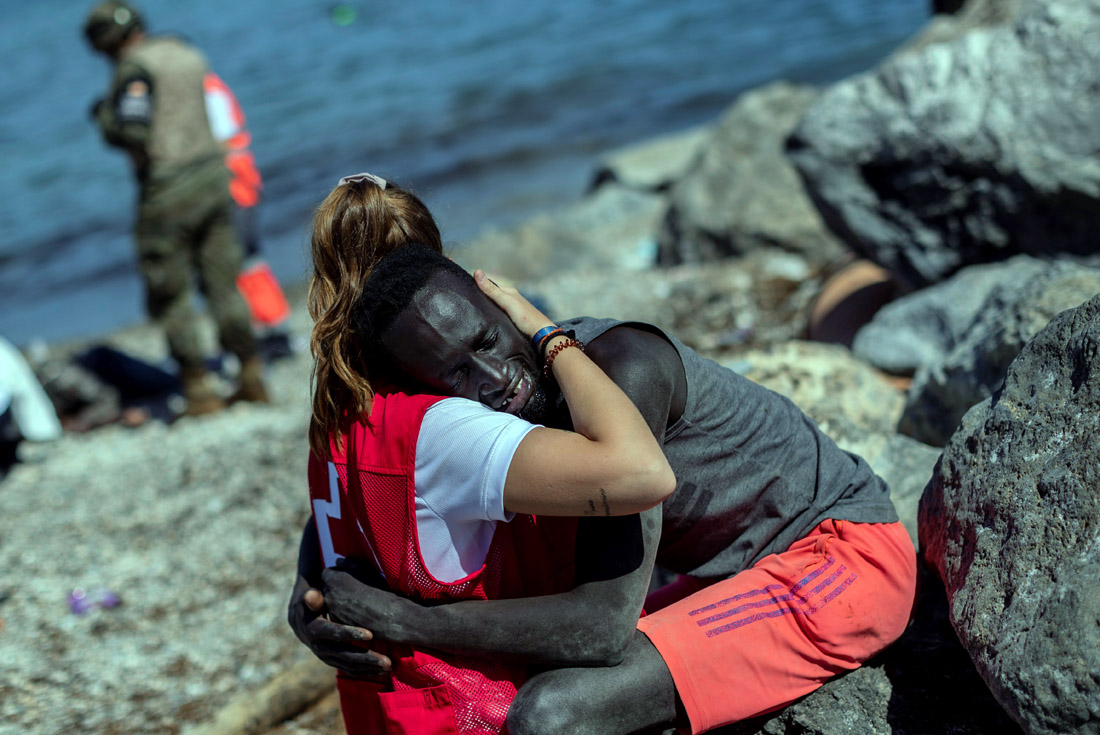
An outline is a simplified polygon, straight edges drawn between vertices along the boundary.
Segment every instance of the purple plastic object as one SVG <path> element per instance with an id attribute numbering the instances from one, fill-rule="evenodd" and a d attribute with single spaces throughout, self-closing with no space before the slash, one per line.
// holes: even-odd
<path id="1" fill-rule="evenodd" d="M 112 608 L 120 604 L 121 600 L 117 594 L 110 589 L 99 589 L 90 594 L 80 587 L 76 587 L 69 593 L 68 602 L 72 613 L 76 615 L 82 615 L 95 608 Z"/>

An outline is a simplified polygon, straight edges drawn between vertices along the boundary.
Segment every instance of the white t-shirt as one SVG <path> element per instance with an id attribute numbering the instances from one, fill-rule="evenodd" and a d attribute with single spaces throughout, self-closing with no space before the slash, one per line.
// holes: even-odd
<path id="1" fill-rule="evenodd" d="M 535 425 L 513 415 L 494 411 L 481 403 L 461 398 L 446 398 L 432 405 L 425 414 L 417 441 L 414 482 L 416 524 L 422 558 L 429 572 L 439 582 L 451 582 L 461 579 L 478 570 L 484 564 L 498 521 L 510 521 L 515 514 L 504 511 L 503 494 L 505 481 L 512 458 L 520 442 Z"/>

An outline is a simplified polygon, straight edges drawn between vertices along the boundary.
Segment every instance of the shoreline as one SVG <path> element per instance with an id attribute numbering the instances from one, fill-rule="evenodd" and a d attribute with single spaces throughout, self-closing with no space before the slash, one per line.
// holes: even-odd
<path id="1" fill-rule="evenodd" d="M 465 242 L 447 237 L 443 222 L 444 251 L 469 268 L 493 269 L 495 265 L 481 260 L 504 260 L 505 271 L 511 249 L 506 239 L 534 222 L 565 215 L 589 201 L 597 187 L 615 176 L 614 170 L 629 171 L 621 184 L 642 189 L 659 189 L 688 167 L 691 148 L 702 144 L 704 137 L 714 127 L 712 122 L 666 132 L 593 155 L 583 179 L 588 183 L 571 199 L 563 199 L 553 206 L 537 209 L 529 216 L 504 224 L 494 222 L 486 225 Z M 89 334 L 48 339 L 33 337 L 15 345 L 24 351 L 33 342 L 42 343 L 59 354 L 70 354 L 96 344 L 108 344 L 131 352 L 136 357 L 162 363 L 168 356 L 166 350 L 154 346 L 160 338 L 158 327 L 140 313 L 137 320 Z M 300 235 L 284 234 L 270 240 L 285 243 L 296 237 L 302 242 L 293 255 L 284 244 L 278 261 L 284 274 L 291 269 L 284 265 L 295 259 L 303 263 L 299 279 L 277 276 L 291 307 L 292 323 L 304 313 L 308 284 L 308 220 L 303 220 Z M 208 349 L 213 352 L 215 345 L 208 316 L 201 304 L 197 305 L 207 338 Z M 479 262 L 467 262 L 475 252 Z M 502 272 L 502 277 L 512 277 Z"/>

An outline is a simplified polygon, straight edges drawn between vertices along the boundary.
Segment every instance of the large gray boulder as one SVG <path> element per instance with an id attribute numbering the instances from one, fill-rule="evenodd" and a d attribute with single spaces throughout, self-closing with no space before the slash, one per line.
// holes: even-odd
<path id="1" fill-rule="evenodd" d="M 1059 312 L 1079 305 L 1100 292 L 1100 269 L 1063 262 L 1052 265 L 1028 281 L 1003 283 L 992 290 L 963 336 L 943 359 L 919 369 L 909 390 L 905 408 L 898 425 L 898 430 L 929 445 L 944 446 L 970 407 L 991 395 L 999 387 L 1010 364 L 1027 342 Z"/>
<path id="2" fill-rule="evenodd" d="M 658 262 L 662 265 L 702 262 L 746 253 L 761 246 L 775 246 L 796 252 L 819 264 L 829 261 L 841 254 L 841 244 L 826 228 L 804 191 L 800 179 L 783 153 L 783 142 L 818 94 L 813 88 L 778 82 L 745 93 L 725 112 L 705 143 L 694 167 L 670 189 L 670 202 L 659 240 Z"/>
<path id="3" fill-rule="evenodd" d="M 614 150 L 603 155 L 596 168 L 591 188 L 594 190 L 608 183 L 616 183 L 628 188 L 654 192 L 663 191 L 685 175 L 698 159 L 703 146 L 711 137 L 711 126 L 705 125 L 687 129 Z"/>
<path id="4" fill-rule="evenodd" d="M 742 258 L 733 258 L 717 263 L 621 272 L 600 267 L 579 267 L 517 284 L 522 292 L 539 298 L 552 318 L 588 315 L 651 323 L 671 332 L 690 346 L 709 355 L 774 344 L 795 338 L 805 331 L 808 305 L 820 285 L 806 261 L 795 254 L 771 248 L 758 250 Z"/>
<path id="5" fill-rule="evenodd" d="M 911 376 L 923 367 L 934 365 L 944 360 L 954 347 L 963 341 L 990 294 L 997 287 L 1018 288 L 1051 267 L 1048 262 L 1020 254 L 1002 263 L 975 265 L 964 268 L 944 282 L 904 295 L 880 309 L 869 323 L 858 330 L 852 344 L 853 353 L 890 374 Z"/>
<path id="6" fill-rule="evenodd" d="M 631 189 L 618 184 L 608 184 L 576 202 L 551 213 L 538 215 L 514 228 L 488 230 L 467 245 L 454 251 L 454 259 L 468 269 L 481 268 L 505 279 L 519 281 L 567 271 L 580 267 L 597 267 L 613 270 L 637 270 L 653 266 L 656 249 L 656 237 L 666 204 L 664 197 L 658 194 Z"/>
<path id="7" fill-rule="evenodd" d="M 990 690 L 1011 716 L 1029 733 L 1100 733 L 1100 587 L 1100 435 L 1100 295 L 1080 307 L 1061 313 L 1020 352 L 1010 368 L 1002 391 L 970 410 L 949 444 L 920 504 L 919 533 L 923 555 L 945 582 L 953 626 Z"/>
<path id="8" fill-rule="evenodd" d="M 949 42 L 931 44 L 916 52 L 895 56 L 873 71 L 836 84 L 819 95 L 788 142 L 789 154 L 830 228 L 848 244 L 913 288 L 938 282 L 965 265 L 1000 260 L 1020 252 L 1044 257 L 1062 253 L 1095 260 L 1098 256 L 1095 233 L 1100 223 L 1100 66 L 1100 0 L 1027 0 L 1020 18 L 1013 24 L 975 31 Z"/>

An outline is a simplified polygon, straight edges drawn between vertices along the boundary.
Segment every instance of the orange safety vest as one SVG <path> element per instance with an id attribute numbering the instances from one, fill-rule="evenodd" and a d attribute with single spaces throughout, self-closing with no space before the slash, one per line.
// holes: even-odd
<path id="1" fill-rule="evenodd" d="M 230 114 L 234 130 L 233 134 L 227 139 L 221 141 L 226 149 L 226 164 L 231 174 L 230 189 L 231 196 L 238 205 L 245 208 L 254 206 L 259 203 L 262 189 L 262 180 L 253 155 L 249 148 L 251 141 L 251 136 L 246 127 L 245 116 L 234 94 L 225 82 L 213 72 L 207 72 L 204 77 L 204 94 L 209 98 L 216 98 L 223 104 Z"/>

